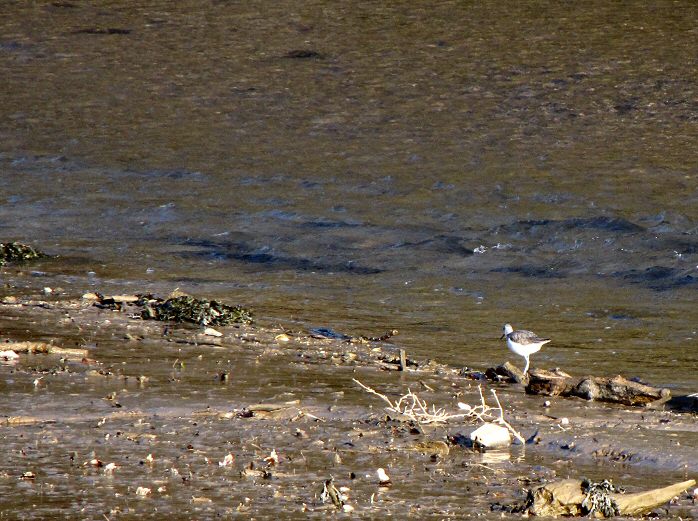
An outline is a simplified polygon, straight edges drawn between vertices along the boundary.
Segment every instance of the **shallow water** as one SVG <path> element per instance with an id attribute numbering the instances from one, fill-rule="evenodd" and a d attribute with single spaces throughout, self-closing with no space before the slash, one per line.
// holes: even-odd
<path id="1" fill-rule="evenodd" d="M 624 374 L 687 393 L 698 390 L 698 359 L 695 302 L 698 263 L 697 120 L 694 56 L 698 7 L 692 1 L 560 4 L 548 3 L 421 2 L 420 6 L 285 1 L 268 4 L 152 1 L 116 6 L 109 2 L 9 2 L 0 18 L 0 63 L 4 84 L 0 96 L 0 240 L 27 241 L 58 257 L 21 270 L 3 269 L 3 280 L 33 295 L 46 285 L 73 297 L 85 291 L 168 293 L 174 289 L 254 307 L 260 322 L 298 329 L 326 326 L 345 334 L 378 336 L 393 327 L 401 331 L 395 341 L 412 355 L 480 369 L 509 360 L 524 365 L 497 340 L 504 321 L 554 339 L 532 358 L 533 367 L 560 367 L 573 374 Z M 3 321 L 3 335 L 37 336 L 42 332 L 15 331 Z"/>
<path id="2" fill-rule="evenodd" d="M 698 382 L 694 300 L 696 276 L 696 121 L 698 117 L 691 60 L 697 8 L 693 2 L 675 2 L 666 10 L 639 2 L 620 5 L 425 4 L 421 7 L 281 2 L 272 6 L 154 2 L 115 7 L 108 3 L 9 4 L 0 26 L 0 59 L 7 75 L 1 103 L 2 238 L 26 240 L 66 259 L 48 267 L 46 285 L 64 283 L 71 290 L 128 286 L 166 292 L 174 288 L 254 305 L 260 316 L 357 333 L 397 327 L 408 350 L 476 367 L 509 357 L 496 339 L 505 320 L 555 339 L 534 362 L 605 373 L 618 372 L 693 390 Z M 318 52 L 309 58 L 288 57 L 298 49 Z"/>

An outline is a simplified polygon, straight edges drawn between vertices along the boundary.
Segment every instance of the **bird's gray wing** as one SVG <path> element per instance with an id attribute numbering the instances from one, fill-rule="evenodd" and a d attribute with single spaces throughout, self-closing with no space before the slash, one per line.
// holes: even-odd
<path id="1" fill-rule="evenodd" d="M 523 345 L 537 343 L 545 341 L 549 341 L 551 339 L 540 337 L 536 334 L 530 331 L 524 330 L 517 330 L 512 332 L 509 336 L 513 341 Z"/>

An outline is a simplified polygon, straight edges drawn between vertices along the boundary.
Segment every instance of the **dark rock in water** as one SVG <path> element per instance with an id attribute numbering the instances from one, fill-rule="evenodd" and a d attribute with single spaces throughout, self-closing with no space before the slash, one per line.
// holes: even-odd
<path id="1" fill-rule="evenodd" d="M 669 407 L 676 410 L 693 412 L 694 413 L 698 413 L 698 393 L 693 393 L 693 394 L 681 396 L 677 396 L 670 399 L 666 404 Z"/>
<path id="2" fill-rule="evenodd" d="M 102 35 L 127 35 L 131 33 L 131 29 L 117 28 L 86 28 L 73 31 L 72 34 L 79 34 Z"/>
<path id="3" fill-rule="evenodd" d="M 323 56 L 319 52 L 309 49 L 298 49 L 287 52 L 285 56 L 286 58 L 299 59 L 320 58 Z"/>
<path id="4" fill-rule="evenodd" d="M 12 242 L 10 243 L 0 243 L 0 266 L 2 266 L 9 262 L 20 263 L 44 257 L 46 257 L 45 254 L 27 245 L 16 242 Z"/>
<path id="5" fill-rule="evenodd" d="M 463 243 L 469 239 L 461 237 L 443 234 L 440 234 L 423 240 L 415 241 L 401 241 L 394 246 L 396 248 L 411 248 L 423 250 L 429 250 L 436 251 L 441 253 L 465 256 L 469 256 L 474 254 L 474 250 L 468 247 Z"/>
<path id="6" fill-rule="evenodd" d="M 611 231 L 616 232 L 624 232 L 628 233 L 645 231 L 643 227 L 621 218 L 616 218 L 604 216 L 598 216 L 600 217 L 570 219 L 563 221 L 566 227 L 571 228 L 587 228 Z"/>
<path id="7" fill-rule="evenodd" d="M 473 444 L 471 439 L 469 437 L 459 433 L 447 436 L 447 441 L 452 445 L 459 447 L 472 448 Z"/>
<path id="8" fill-rule="evenodd" d="M 521 220 L 511 224 L 502 226 L 497 229 L 498 232 L 507 232 L 514 233 L 527 232 L 535 228 L 550 228 L 551 230 L 590 229 L 603 230 L 613 232 L 633 233 L 645 231 L 645 228 L 622 218 L 611 217 L 607 216 L 598 216 L 587 218 L 573 218 L 561 220 Z"/>
<path id="9" fill-rule="evenodd" d="M 362 275 L 368 275 L 382 273 L 382 269 L 357 264 L 352 261 L 342 262 L 325 261 L 321 258 L 308 258 L 277 255 L 272 253 L 260 252 L 244 242 L 223 241 L 219 242 L 204 240 L 192 240 L 188 239 L 181 242 L 189 247 L 194 246 L 200 248 L 198 252 L 188 251 L 180 255 L 187 257 L 206 257 L 218 260 L 232 260 L 245 263 L 263 266 L 270 269 L 287 269 L 305 271 L 314 271 L 348 273 Z"/>
<path id="10" fill-rule="evenodd" d="M 330 328 L 320 327 L 310 329 L 310 333 L 315 336 L 325 338 L 343 340 L 347 340 L 351 339 L 351 336 L 341 333 L 335 331 Z"/>
<path id="11" fill-rule="evenodd" d="M 515 266 L 495 268 L 491 270 L 491 272 L 502 273 L 515 273 L 526 277 L 547 278 L 563 278 L 566 276 L 558 270 L 547 267 L 528 265 L 524 265 L 520 266 Z"/>
<path id="12" fill-rule="evenodd" d="M 481 371 L 475 370 L 470 369 L 466 367 L 464 367 L 458 370 L 458 375 L 467 379 L 475 380 L 479 381 L 483 381 L 488 379 L 487 374 Z"/>
<path id="13" fill-rule="evenodd" d="M 694 276 L 685 271 L 673 268 L 662 266 L 654 266 L 641 270 L 635 269 L 613 273 L 614 276 L 624 278 L 634 283 L 645 284 L 652 289 L 661 291 L 692 284 L 698 281 Z"/>

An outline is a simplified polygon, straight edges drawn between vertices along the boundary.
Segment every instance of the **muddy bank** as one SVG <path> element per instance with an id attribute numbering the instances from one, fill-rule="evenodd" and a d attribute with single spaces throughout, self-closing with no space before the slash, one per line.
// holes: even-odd
<path id="1" fill-rule="evenodd" d="M 8 454 L 0 468 L 3 511 L 21 512 L 24 519 L 43 519 L 68 515 L 88 518 L 168 515 L 174 518 L 256 515 L 262 518 L 284 512 L 313 516 L 337 507 L 320 499 L 324 482 L 333 476 L 336 487 L 349 487 L 346 503 L 358 514 L 474 517 L 524 499 L 527 489 L 560 477 L 611 479 L 632 491 L 669 484 L 698 474 L 695 452 L 698 436 L 696 416 L 665 410 L 632 409 L 554 397 L 547 407 L 543 398 L 526 396 L 521 386 L 475 381 L 464 371 L 434 361 L 408 360 L 408 371 L 399 371 L 399 336 L 393 344 L 377 341 L 381 332 L 347 338 L 283 328 L 271 324 L 216 326 L 222 337 L 203 333 L 204 327 L 143 320 L 128 304 L 116 309 L 98 308 L 92 300 L 54 294 L 47 298 L 5 296 L 0 305 L 0 330 L 7 349 L 16 341 L 29 340 L 88 352 L 84 358 L 67 354 L 24 354 L 0 367 L 2 392 L 8 397 L 1 411 L 3 440 Z M 532 443 L 481 453 L 453 442 L 474 429 L 478 424 L 459 420 L 441 425 L 419 425 L 386 413 L 384 404 L 352 382 L 355 378 L 394 399 L 411 389 L 430 404 L 458 412 L 457 402 L 479 403 L 479 388 L 498 391 L 508 421 Z M 695 517 L 697 510 L 686 495 L 659 515 Z M 381 487 L 375 471 L 384 467 L 393 479 L 391 487 Z"/>

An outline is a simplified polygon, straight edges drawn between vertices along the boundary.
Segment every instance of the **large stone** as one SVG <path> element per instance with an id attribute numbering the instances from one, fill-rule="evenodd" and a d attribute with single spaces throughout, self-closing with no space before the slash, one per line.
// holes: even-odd
<path id="1" fill-rule="evenodd" d="M 508 429 L 500 425 L 492 423 L 485 423 L 475 430 L 471 432 L 469 436 L 474 446 L 487 449 L 510 446 L 511 442 L 511 437 Z"/>

